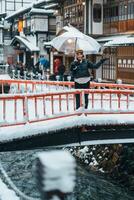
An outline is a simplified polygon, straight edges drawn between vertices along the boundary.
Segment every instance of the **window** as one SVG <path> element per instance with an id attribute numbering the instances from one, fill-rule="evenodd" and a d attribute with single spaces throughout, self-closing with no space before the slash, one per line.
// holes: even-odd
<path id="1" fill-rule="evenodd" d="M 94 22 L 101 22 L 102 14 L 102 8 L 101 4 L 94 4 L 93 9 L 93 18 Z"/>

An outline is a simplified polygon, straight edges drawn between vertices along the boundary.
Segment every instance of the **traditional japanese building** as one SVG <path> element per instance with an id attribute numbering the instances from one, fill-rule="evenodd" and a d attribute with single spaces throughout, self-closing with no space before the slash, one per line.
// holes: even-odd
<path id="1" fill-rule="evenodd" d="M 22 62 L 24 65 L 28 66 L 32 66 L 36 64 L 38 60 L 39 56 L 43 56 L 47 57 L 48 55 L 46 51 L 45 52 L 43 43 L 50 40 L 55 36 L 56 32 L 56 20 L 54 14 L 53 16 L 54 10 L 50 9 L 46 9 L 39 6 L 33 5 L 29 5 L 31 6 L 23 7 L 15 12 L 14 12 L 5 19 L 10 23 L 10 32 L 12 40 L 11 42 L 11 46 L 13 46 L 15 52 L 13 56 L 14 56 L 13 60 L 18 62 Z"/>
<path id="2" fill-rule="evenodd" d="M 99 39 L 98 41 L 103 42 L 109 41 L 116 40 L 116 45 L 109 45 L 109 48 L 106 48 L 104 52 L 111 57 L 110 58 L 109 64 L 104 65 L 102 70 L 102 78 L 105 79 L 111 80 L 122 79 L 124 83 L 125 82 L 130 83 L 134 83 L 134 43 L 124 42 L 130 40 L 130 38 L 134 37 L 134 1 L 132 0 L 112 0 L 114 1 L 107 0 L 108 1 L 105 1 L 103 7 L 104 13 L 103 20 L 104 18 L 103 27 L 103 35 L 107 37 L 103 38 L 105 37 Z"/>
<path id="3" fill-rule="evenodd" d="M 62 16 L 63 22 L 63 26 L 69 23 L 88 35 L 95 37 L 102 46 L 107 42 L 115 39 L 122 38 L 125 42 L 127 37 L 134 37 L 134 0 L 64 0 L 60 12 Z M 100 77 L 105 80 L 114 81 L 121 78 L 125 82 L 130 83 L 134 83 L 134 43 L 124 43 L 122 44 L 118 43 L 118 44 L 112 46 L 111 44 L 105 48 L 104 52 L 109 59 L 109 60 L 102 68 L 98 70 L 96 74 L 96 78 Z"/>

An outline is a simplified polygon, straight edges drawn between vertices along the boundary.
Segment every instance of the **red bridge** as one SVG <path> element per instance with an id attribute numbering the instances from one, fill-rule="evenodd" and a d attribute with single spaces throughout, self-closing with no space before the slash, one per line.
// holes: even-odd
<path id="1" fill-rule="evenodd" d="M 9 132 L 4 135 L 8 135 L 6 140 L 16 140 L 29 137 L 31 138 L 36 137 L 41 133 L 41 137 L 47 132 L 53 133 L 53 139 L 55 134 L 60 134 L 60 138 L 58 135 L 59 142 L 45 141 L 46 142 L 45 146 L 54 145 L 61 145 L 82 142 L 96 141 L 99 137 L 101 141 L 107 139 L 126 139 L 122 142 L 133 142 L 133 133 L 132 135 L 134 124 L 134 85 L 120 84 L 91 83 L 91 88 L 87 90 L 76 90 L 73 88 L 74 84 L 73 82 L 61 82 L 39 81 L 11 80 L 0 80 L 1 90 L 2 93 L 0 97 L 0 139 L 1 143 L 6 142 L 3 138 L 4 131 Z M 75 110 L 75 95 L 80 94 L 81 109 Z M 88 109 L 84 109 L 84 94 L 89 94 L 89 104 Z M 81 132 L 83 126 L 87 128 L 84 134 L 84 139 L 81 138 Z M 70 136 L 69 140 L 65 136 L 68 131 L 74 132 Z M 5 87 L 9 88 L 9 93 L 5 95 Z M 16 128 L 21 134 L 16 134 Z M 27 128 L 32 130 L 27 133 Z M 46 140 L 49 134 L 44 137 Z M 123 131 L 121 135 L 119 130 Z M 108 134 L 109 131 L 111 131 L 111 135 Z M 74 142 L 72 139 L 74 133 Z M 101 133 L 97 133 L 98 129 Z M 94 133 L 95 130 L 96 135 L 90 133 Z M 114 133 L 118 131 L 118 135 Z M 20 127 L 23 127 L 20 131 Z M 79 132 L 79 137 L 77 133 Z"/>

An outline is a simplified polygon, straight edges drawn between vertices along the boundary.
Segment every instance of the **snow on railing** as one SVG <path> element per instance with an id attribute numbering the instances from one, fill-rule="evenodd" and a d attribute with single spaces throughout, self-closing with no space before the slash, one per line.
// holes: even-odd
<path id="1" fill-rule="evenodd" d="M 81 115 L 82 113 L 91 114 L 96 114 L 94 113 L 100 114 L 109 113 L 107 114 L 116 113 L 134 113 L 134 91 L 130 90 L 116 90 L 91 89 L 87 90 L 72 90 L 61 92 L 54 92 L 42 94 L 29 94 L 7 95 L 0 95 L 0 127 L 5 126 L 16 125 L 36 122 L 49 120 L 53 119 L 66 117 L 76 115 Z M 76 93 L 80 95 L 80 109 L 76 110 L 75 101 L 75 97 Z M 84 94 L 89 94 L 89 104 L 88 109 L 84 109 Z"/>
<path id="2" fill-rule="evenodd" d="M 0 93 L 12 93 L 16 94 L 23 93 L 37 93 L 50 91 L 61 90 L 67 90 L 73 88 L 74 88 L 74 82 L 66 81 L 51 81 L 27 80 L 16 80 L 12 79 L 10 80 L 0 80 Z M 119 89 L 126 90 L 124 89 L 130 90 L 134 90 L 134 85 L 123 84 L 105 83 L 101 83 L 91 82 L 90 84 L 90 88 L 95 89 Z"/>
<path id="3" fill-rule="evenodd" d="M 66 90 L 71 88 L 75 85 L 74 84 L 73 82 L 69 82 L 53 81 L 41 81 L 35 80 L 37 81 L 29 80 L 16 80 L 10 79 L 12 80 L 0 80 L 0 93 L 18 93 L 37 93 L 55 90 Z M 9 89 L 7 92 L 6 89 L 9 88 Z"/>

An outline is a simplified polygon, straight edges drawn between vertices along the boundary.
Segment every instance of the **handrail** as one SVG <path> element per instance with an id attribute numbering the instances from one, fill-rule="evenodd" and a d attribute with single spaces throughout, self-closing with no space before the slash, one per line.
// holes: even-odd
<path id="1" fill-rule="evenodd" d="M 5 93 L 4 85 L 5 86 L 9 86 L 10 88 L 10 93 L 12 93 L 11 89 L 12 87 L 16 87 L 16 89 L 14 93 L 26 93 L 33 92 L 31 93 L 38 92 L 45 92 L 45 90 L 46 88 L 43 89 L 43 87 L 49 87 L 54 86 L 58 89 L 57 90 L 62 88 L 63 90 L 68 88 L 69 89 L 73 88 L 74 86 L 74 82 L 64 81 L 43 81 L 37 80 L 39 81 L 31 80 L 16 80 L 12 79 L 10 80 L 0 80 L 0 93 Z M 134 85 L 124 84 L 105 83 L 100 83 L 92 82 L 90 84 L 90 88 L 94 88 L 98 89 L 102 88 L 113 89 L 121 89 L 134 90 Z M 37 86 L 40 86 L 41 88 L 39 91 L 37 88 Z M 23 90 L 21 89 L 22 87 L 23 85 Z"/>
<path id="2" fill-rule="evenodd" d="M 51 119 L 67 117 L 68 116 L 79 115 L 83 113 L 84 105 L 85 101 L 84 100 L 84 95 L 89 93 L 89 106 L 87 110 L 86 109 L 86 114 L 92 114 L 97 113 L 101 114 L 108 113 L 134 113 L 134 90 L 116 90 L 112 89 L 112 90 L 108 89 L 102 90 L 104 89 L 88 89 L 86 90 L 71 90 L 59 92 L 59 91 L 55 92 L 51 92 L 36 94 L 10 94 L 4 95 L 3 93 L 0 97 L 0 127 L 13 125 L 17 125 L 42 121 L 51 120 Z M 82 109 L 76 111 L 75 104 L 75 97 L 76 93 L 80 95 L 80 105 Z M 10 112 L 9 110 L 10 105 Z"/>

